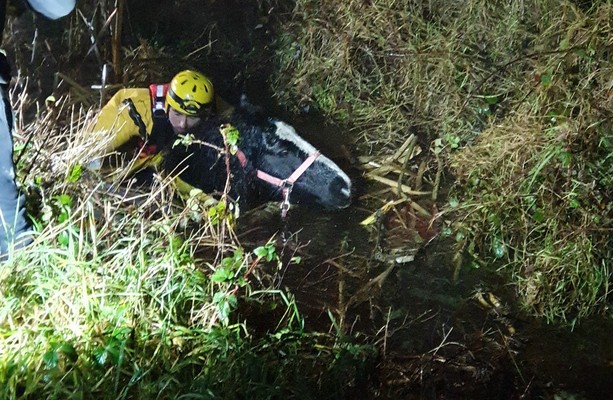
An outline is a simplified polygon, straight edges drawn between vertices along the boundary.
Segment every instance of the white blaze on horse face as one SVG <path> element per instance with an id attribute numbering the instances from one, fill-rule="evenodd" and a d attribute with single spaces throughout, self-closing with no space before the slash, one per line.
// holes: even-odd
<path id="1" fill-rule="evenodd" d="M 282 121 L 276 120 L 274 122 L 277 128 L 276 133 L 278 137 L 293 143 L 308 156 L 317 151 L 317 149 L 298 135 L 292 126 Z M 320 162 L 333 171 L 345 181 L 347 185 L 347 189 L 342 189 L 341 192 L 348 197 L 352 194 L 350 193 L 351 183 L 350 178 L 333 162 L 328 158 L 322 155 L 320 155 L 315 162 Z"/>

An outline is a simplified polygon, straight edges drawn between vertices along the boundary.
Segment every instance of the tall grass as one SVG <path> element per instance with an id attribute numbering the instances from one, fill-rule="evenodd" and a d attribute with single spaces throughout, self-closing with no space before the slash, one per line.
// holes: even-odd
<path id="1" fill-rule="evenodd" d="M 534 43 L 535 49 L 525 72 L 533 79 L 516 82 L 517 95 L 505 100 L 509 105 L 509 116 L 494 123 L 477 139 L 474 146 L 454 155 L 452 166 L 465 186 L 459 190 L 470 205 L 460 213 L 479 258 L 486 263 L 503 264 L 502 269 L 513 277 L 521 303 L 535 315 L 545 316 L 546 320 L 575 322 L 588 315 L 605 311 L 610 302 L 611 268 L 611 232 L 613 228 L 611 208 L 613 163 L 610 156 L 613 143 L 610 85 L 613 75 L 608 55 L 611 35 L 609 21 L 613 11 L 610 4 L 596 5 L 587 12 L 567 4 L 545 16 L 539 25 L 542 31 Z"/>
<path id="2" fill-rule="evenodd" d="M 480 265 L 502 270 L 509 276 L 526 311 L 553 321 L 573 321 L 606 310 L 610 302 L 611 269 L 612 189 L 611 173 L 612 67 L 610 59 L 612 5 L 608 2 L 556 2 L 545 0 L 514 2 L 492 2 L 473 0 L 465 2 L 325 1 L 297 0 L 291 20 L 280 25 L 285 34 L 279 41 L 276 60 L 279 66 L 273 85 L 281 102 L 303 112 L 313 108 L 351 129 L 364 150 L 378 155 L 394 152 L 411 132 L 418 135 L 423 145 L 442 138 L 448 170 L 457 180 L 452 207 L 447 207 L 448 215 L 453 216 L 460 248 Z"/>
<path id="3" fill-rule="evenodd" d="M 415 130 L 429 140 L 438 137 L 463 138 L 484 124 L 483 95 L 506 96 L 513 89 L 512 70 L 495 67 L 512 61 L 538 33 L 528 27 L 549 10 L 557 6 L 557 2 L 537 1 L 528 3 L 473 1 L 450 4 L 443 1 L 418 2 L 378 1 L 318 2 L 303 0 L 296 2 L 292 20 L 283 26 L 285 36 L 280 40 L 277 60 L 279 65 L 273 83 L 281 103 L 291 105 L 295 109 L 314 107 L 338 122 L 348 124 L 367 143 L 380 150 L 391 151 L 403 142 L 409 130 Z M 494 71 L 495 79 L 487 79 Z"/>
<path id="4" fill-rule="evenodd" d="M 317 396 L 322 393 L 343 397 L 348 383 L 355 386 L 364 375 L 362 367 L 372 356 L 370 348 L 343 342 L 339 336 L 304 332 L 302 320 L 291 295 L 250 284 L 249 278 L 264 262 L 258 249 L 244 250 L 233 233 L 234 219 L 230 203 L 201 201 L 198 196 L 182 201 L 174 193 L 172 179 L 160 175 L 151 187 L 144 189 L 125 184 L 107 184 L 95 170 L 88 169 L 105 143 L 86 134 L 91 114 L 72 106 L 66 97 L 53 108 L 41 111 L 37 120 L 28 123 L 25 116 L 18 124 L 19 179 L 29 194 L 28 205 L 35 224 L 35 242 L 25 250 L 13 253 L 0 267 L 0 397 L 6 399 L 74 398 L 79 399 L 263 398 L 293 396 L 302 391 Z M 286 311 L 266 329 L 256 331 L 243 320 L 250 316 L 239 306 L 256 302 Z M 19 114 L 26 116 L 33 103 L 24 96 L 14 101 Z"/>

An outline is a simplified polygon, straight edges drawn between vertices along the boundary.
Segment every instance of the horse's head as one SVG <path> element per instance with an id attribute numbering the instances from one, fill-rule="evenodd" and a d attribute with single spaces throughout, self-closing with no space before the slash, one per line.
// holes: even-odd
<path id="1" fill-rule="evenodd" d="M 267 123 L 261 133 L 261 142 L 258 154 L 253 162 L 255 167 L 258 171 L 258 183 L 267 190 L 278 194 L 277 198 L 283 199 L 284 195 L 291 203 L 314 204 L 330 209 L 341 209 L 346 207 L 350 204 L 351 196 L 351 182 L 348 176 L 331 160 L 318 152 L 314 147 L 298 135 L 293 127 L 281 121 L 273 119 L 266 119 Z"/>
<path id="2" fill-rule="evenodd" d="M 240 106 L 228 117 L 228 121 L 238 129 L 240 152 L 230 158 L 231 186 L 231 194 L 246 205 L 253 205 L 263 201 L 277 200 L 297 204 L 318 205 L 328 209 L 343 209 L 351 203 L 351 182 L 348 176 L 332 161 L 318 152 L 314 147 L 301 138 L 291 126 L 281 121 L 269 118 L 261 113 Z M 193 133 L 198 142 L 187 146 L 176 146 L 170 149 L 166 158 L 165 167 L 168 171 L 180 171 L 179 176 L 182 180 L 210 194 L 224 190 L 226 182 L 226 169 L 225 158 L 218 152 L 225 146 L 219 129 L 220 120 L 205 122 Z"/>

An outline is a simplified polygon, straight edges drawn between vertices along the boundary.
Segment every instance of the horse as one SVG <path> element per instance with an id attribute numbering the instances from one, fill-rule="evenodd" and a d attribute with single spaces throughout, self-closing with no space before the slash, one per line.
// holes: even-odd
<path id="1" fill-rule="evenodd" d="M 165 157 L 165 171 L 177 171 L 180 179 L 208 194 L 218 193 L 225 190 L 228 170 L 230 174 L 230 195 L 244 208 L 248 209 L 269 201 L 280 200 L 285 213 L 291 204 L 315 205 L 328 210 L 338 210 L 348 207 L 351 201 L 352 187 L 351 181 L 345 172 L 301 137 L 291 125 L 276 118 L 267 116 L 258 109 L 242 104 L 233 109 L 229 117 L 219 117 L 205 121 L 192 133 L 194 139 L 191 144 L 175 145 Z M 236 153 L 230 155 L 225 150 L 224 140 L 220 132 L 220 125 L 228 123 L 239 131 Z M 229 156 L 227 165 L 225 154 Z"/>

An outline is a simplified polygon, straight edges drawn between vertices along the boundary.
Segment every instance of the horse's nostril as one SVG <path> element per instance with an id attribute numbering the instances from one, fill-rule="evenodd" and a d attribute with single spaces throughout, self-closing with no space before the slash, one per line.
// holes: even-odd
<path id="1" fill-rule="evenodd" d="M 348 202 L 351 197 L 351 186 L 350 182 L 346 180 L 339 176 L 339 177 L 334 178 L 330 185 L 330 190 L 333 195 L 340 200 L 343 200 Z"/>

